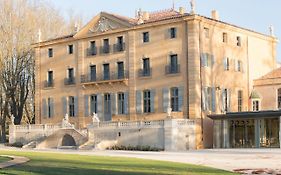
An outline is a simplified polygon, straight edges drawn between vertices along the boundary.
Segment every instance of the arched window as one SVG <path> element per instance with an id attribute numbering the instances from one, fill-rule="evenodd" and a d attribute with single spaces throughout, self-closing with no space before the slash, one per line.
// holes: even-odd
<path id="1" fill-rule="evenodd" d="M 281 89 L 280 87 L 277 91 L 277 101 L 278 109 L 281 109 Z"/>

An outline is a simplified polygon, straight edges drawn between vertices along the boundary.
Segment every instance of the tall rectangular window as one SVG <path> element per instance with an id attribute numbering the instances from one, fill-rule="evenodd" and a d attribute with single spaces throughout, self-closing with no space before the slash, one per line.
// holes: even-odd
<path id="1" fill-rule="evenodd" d="M 171 39 L 176 38 L 177 34 L 177 31 L 175 27 L 171 27 L 173 28 L 170 28 L 170 37 Z"/>
<path id="2" fill-rule="evenodd" d="M 170 56 L 170 73 L 178 73 L 178 58 L 177 54 L 174 54 Z"/>
<path id="3" fill-rule="evenodd" d="M 91 95 L 90 98 L 90 112 L 91 114 L 96 113 L 97 113 L 97 95 Z"/>
<path id="4" fill-rule="evenodd" d="M 68 54 L 73 54 L 73 45 L 68 45 Z"/>
<path id="5" fill-rule="evenodd" d="M 230 90 L 228 89 L 222 89 L 222 102 L 223 112 L 229 112 L 230 110 Z"/>
<path id="6" fill-rule="evenodd" d="M 172 111 L 179 111 L 179 92 L 177 87 L 172 87 L 174 88 L 171 88 L 170 92 L 170 96 L 171 104 Z"/>
<path id="7" fill-rule="evenodd" d="M 48 56 L 49 58 L 53 57 L 53 48 L 49 48 L 48 51 Z"/>
<path id="8" fill-rule="evenodd" d="M 74 79 L 74 69 L 72 68 L 68 68 L 68 78 L 70 79 Z"/>
<path id="9" fill-rule="evenodd" d="M 149 58 L 143 58 L 143 76 L 150 76 L 150 62 Z"/>
<path id="10" fill-rule="evenodd" d="M 143 91 L 143 105 L 144 113 L 150 113 L 151 111 L 151 94 L 150 90 L 147 90 Z"/>
<path id="11" fill-rule="evenodd" d="M 73 96 L 69 96 L 68 103 L 69 101 L 69 115 L 70 117 L 74 117 L 75 115 L 75 100 Z"/>
<path id="12" fill-rule="evenodd" d="M 117 71 L 118 77 L 117 78 L 119 79 L 123 79 L 124 77 L 124 63 L 122 62 L 118 62 L 117 65 L 118 73 Z"/>
<path id="13" fill-rule="evenodd" d="M 238 112 L 241 112 L 242 111 L 243 101 L 243 94 L 242 90 L 239 90 L 238 93 Z"/>
<path id="14" fill-rule="evenodd" d="M 223 33 L 223 43 L 227 43 L 228 38 L 227 37 L 227 33 Z"/>
<path id="15" fill-rule="evenodd" d="M 110 52 L 109 43 L 109 39 L 104 39 L 103 42 L 103 53 L 109 53 Z"/>
<path id="16" fill-rule="evenodd" d="M 90 81 L 96 81 L 96 65 L 90 65 Z"/>
<path id="17" fill-rule="evenodd" d="M 123 51 L 124 50 L 123 37 L 124 36 L 119 36 L 118 38 L 117 36 L 117 41 L 116 50 L 119 51 Z"/>
<path id="18" fill-rule="evenodd" d="M 90 47 L 88 51 L 88 55 L 96 55 L 97 53 L 96 42 L 94 41 L 90 41 Z"/>
<path id="19" fill-rule="evenodd" d="M 48 71 L 48 78 L 47 83 L 48 81 L 48 86 L 52 86 L 53 84 L 53 71 Z"/>
<path id="20" fill-rule="evenodd" d="M 149 32 L 143 32 L 143 43 L 149 42 Z"/>
<path id="21" fill-rule="evenodd" d="M 253 111 L 259 111 L 260 109 L 259 110 L 260 106 L 259 102 L 260 104 L 259 100 L 254 100 L 252 103 Z"/>
<path id="22" fill-rule="evenodd" d="M 224 59 L 224 70 L 229 71 L 230 69 L 230 61 L 228 57 Z"/>
<path id="23" fill-rule="evenodd" d="M 118 93 L 118 114 L 125 114 L 125 97 L 124 93 Z"/>
<path id="24" fill-rule="evenodd" d="M 111 113 L 111 101 L 110 94 L 104 94 L 104 113 L 107 114 Z"/>
<path id="25" fill-rule="evenodd" d="M 241 37 L 239 36 L 236 37 L 237 41 L 237 46 L 239 46 L 240 48 L 241 44 Z"/>
<path id="26" fill-rule="evenodd" d="M 103 79 L 105 80 L 109 80 L 110 78 L 110 69 L 109 64 L 103 64 Z"/>
<path id="27" fill-rule="evenodd" d="M 47 110 L 48 114 L 48 118 L 49 118 L 53 117 L 51 115 L 51 109 L 52 111 L 51 106 L 51 98 L 48 98 L 47 101 L 47 108 L 48 112 Z"/>

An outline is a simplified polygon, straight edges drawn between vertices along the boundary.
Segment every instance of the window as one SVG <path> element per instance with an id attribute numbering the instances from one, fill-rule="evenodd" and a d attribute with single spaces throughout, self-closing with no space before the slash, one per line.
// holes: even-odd
<path id="1" fill-rule="evenodd" d="M 74 79 L 74 69 L 72 68 L 68 68 L 68 78 L 70 79 Z"/>
<path id="2" fill-rule="evenodd" d="M 172 111 L 179 111 L 179 92 L 177 87 L 173 87 L 175 88 L 171 88 L 170 93 L 171 101 L 171 105 Z"/>
<path id="3" fill-rule="evenodd" d="M 53 57 L 53 50 L 54 49 L 50 48 L 48 50 L 48 56 L 49 58 Z"/>
<path id="4" fill-rule="evenodd" d="M 73 45 L 68 45 L 68 52 L 69 54 L 73 54 Z"/>
<path id="5" fill-rule="evenodd" d="M 169 73 L 178 73 L 179 69 L 178 71 L 179 67 L 178 62 L 178 58 L 177 54 L 172 54 L 174 55 L 170 55 L 170 68 Z"/>
<path id="6" fill-rule="evenodd" d="M 104 39 L 103 42 L 103 53 L 109 53 L 110 52 L 109 43 L 109 39 Z"/>
<path id="7" fill-rule="evenodd" d="M 225 71 L 229 71 L 230 69 L 230 62 L 229 58 L 225 58 L 224 63 L 224 69 Z"/>
<path id="8" fill-rule="evenodd" d="M 53 117 L 51 115 L 51 109 L 52 111 L 51 106 L 51 98 L 48 98 L 47 103 L 47 108 L 48 112 L 47 110 L 48 114 L 48 118 L 49 118 Z"/>
<path id="9" fill-rule="evenodd" d="M 90 98 L 90 112 L 91 114 L 96 113 L 97 113 L 97 95 L 91 95 Z"/>
<path id="10" fill-rule="evenodd" d="M 118 62 L 117 65 L 118 73 L 118 77 L 116 78 L 120 79 L 123 79 L 124 77 L 124 63 L 122 62 Z"/>
<path id="11" fill-rule="evenodd" d="M 242 90 L 239 90 L 238 93 L 238 112 L 241 112 L 242 111 L 243 101 L 243 94 Z"/>
<path id="12" fill-rule="evenodd" d="M 143 105 L 144 113 L 150 113 L 151 111 L 151 94 L 150 90 L 145 90 L 143 93 Z"/>
<path id="13" fill-rule="evenodd" d="M 177 34 L 177 31 L 175 27 L 171 27 L 173 28 L 170 28 L 170 37 L 171 39 L 176 38 Z"/>
<path id="14" fill-rule="evenodd" d="M 48 77 L 47 84 L 48 82 L 47 86 L 49 87 L 53 86 L 53 71 L 48 71 Z"/>
<path id="15" fill-rule="evenodd" d="M 67 78 L 65 80 L 65 85 L 70 85 L 75 84 L 74 71 L 74 69 L 72 68 L 68 68 Z"/>
<path id="16" fill-rule="evenodd" d="M 95 41 L 90 41 L 90 48 L 88 52 L 88 55 L 96 55 L 97 54 L 96 43 Z"/>
<path id="17" fill-rule="evenodd" d="M 149 32 L 144 32 L 143 35 L 143 43 L 149 42 Z"/>
<path id="18" fill-rule="evenodd" d="M 238 60 L 236 60 L 236 65 L 234 66 L 236 66 L 235 70 L 239 72 L 242 72 L 242 61 Z"/>
<path id="19" fill-rule="evenodd" d="M 204 53 L 201 55 L 201 59 L 202 63 L 201 62 L 203 68 L 204 67 L 212 67 L 212 66 L 214 63 L 214 59 L 213 55 L 212 55 L 208 53 Z"/>
<path id="20" fill-rule="evenodd" d="M 277 99 L 278 109 L 281 109 L 281 89 L 280 87 L 277 91 L 277 95 L 278 95 Z"/>
<path id="21" fill-rule="evenodd" d="M 118 114 L 125 114 L 125 97 L 124 93 L 118 93 Z"/>
<path id="22" fill-rule="evenodd" d="M 75 100 L 73 96 L 69 96 L 69 100 L 68 98 L 69 102 L 69 115 L 70 117 L 74 117 L 75 115 Z"/>
<path id="23" fill-rule="evenodd" d="M 106 114 L 110 114 L 111 112 L 111 101 L 110 94 L 104 94 L 104 113 Z"/>
<path id="24" fill-rule="evenodd" d="M 204 34 L 206 38 L 209 38 L 209 28 L 204 27 Z"/>
<path id="25" fill-rule="evenodd" d="M 110 69 L 109 64 L 103 64 L 103 79 L 105 80 L 109 80 L 110 78 Z"/>
<path id="26" fill-rule="evenodd" d="M 143 58 L 143 70 L 142 74 L 143 72 L 143 76 L 150 76 L 150 62 L 149 58 Z"/>
<path id="27" fill-rule="evenodd" d="M 228 38 L 227 37 L 227 33 L 223 33 L 223 43 L 227 43 Z"/>
<path id="28" fill-rule="evenodd" d="M 90 81 L 96 81 L 96 65 L 90 65 Z"/>
<path id="29" fill-rule="evenodd" d="M 237 36 L 237 46 L 239 46 L 240 48 L 241 44 L 241 37 L 239 36 Z"/>
<path id="30" fill-rule="evenodd" d="M 259 111 L 259 107 L 260 103 L 259 105 L 259 100 L 254 100 L 252 103 L 253 107 L 253 111 Z"/>
<path id="31" fill-rule="evenodd" d="M 230 90 L 228 89 L 222 89 L 222 111 L 225 112 L 229 112 L 230 110 Z"/>
<path id="32" fill-rule="evenodd" d="M 117 36 L 117 41 L 116 50 L 119 51 L 123 51 L 124 49 L 123 36 L 119 36 L 118 38 Z"/>

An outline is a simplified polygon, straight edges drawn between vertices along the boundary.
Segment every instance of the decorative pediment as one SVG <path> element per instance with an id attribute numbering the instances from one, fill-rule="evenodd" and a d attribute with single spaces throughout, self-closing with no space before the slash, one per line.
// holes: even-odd
<path id="1" fill-rule="evenodd" d="M 101 12 L 100 14 L 96 16 L 86 25 L 73 37 L 77 38 L 82 37 L 86 35 L 97 33 L 102 33 L 118 29 L 131 27 L 133 25 L 125 19 L 127 18 L 122 18 L 122 17 L 111 14 L 105 12 Z"/>
<path id="2" fill-rule="evenodd" d="M 113 30 L 119 27 L 117 23 L 108 19 L 108 18 L 102 16 L 98 22 L 98 23 L 93 26 L 93 27 L 89 29 L 89 32 L 93 33 L 100 32 L 102 33 L 108 31 Z"/>

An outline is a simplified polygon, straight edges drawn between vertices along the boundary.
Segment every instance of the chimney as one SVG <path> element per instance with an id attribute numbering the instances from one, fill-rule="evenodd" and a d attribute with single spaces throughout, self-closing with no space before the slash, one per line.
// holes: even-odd
<path id="1" fill-rule="evenodd" d="M 182 16 L 185 12 L 185 11 L 184 7 L 179 7 L 179 12 Z"/>
<path id="2" fill-rule="evenodd" d="M 143 12 L 143 19 L 144 21 L 149 20 L 149 12 Z"/>
<path id="3" fill-rule="evenodd" d="M 213 9 L 211 13 L 212 19 L 217 20 L 219 20 L 219 16 L 218 11 L 214 10 Z"/>

